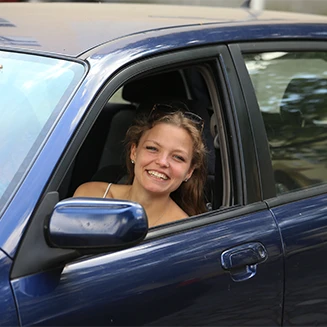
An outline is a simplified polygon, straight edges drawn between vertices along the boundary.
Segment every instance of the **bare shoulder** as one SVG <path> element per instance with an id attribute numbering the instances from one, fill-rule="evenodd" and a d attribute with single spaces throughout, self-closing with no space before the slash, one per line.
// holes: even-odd
<path id="1" fill-rule="evenodd" d="M 131 185 L 117 184 L 113 184 L 110 189 L 108 196 L 109 197 L 117 199 L 127 199 L 127 194 L 131 187 Z"/>
<path id="2" fill-rule="evenodd" d="M 170 208 L 169 213 L 170 214 L 166 215 L 166 219 L 164 219 L 159 223 L 162 224 L 168 223 L 188 218 L 189 218 L 189 215 L 180 207 L 173 201 L 173 205 L 171 209 Z"/>
<path id="3" fill-rule="evenodd" d="M 74 193 L 73 197 L 100 197 L 102 198 L 108 186 L 108 183 L 102 182 L 88 182 L 79 186 Z"/>
<path id="4" fill-rule="evenodd" d="M 187 218 L 190 216 L 184 211 L 176 204 L 176 208 L 174 210 L 174 215 L 172 216 L 175 216 L 175 220 L 177 220 Z"/>

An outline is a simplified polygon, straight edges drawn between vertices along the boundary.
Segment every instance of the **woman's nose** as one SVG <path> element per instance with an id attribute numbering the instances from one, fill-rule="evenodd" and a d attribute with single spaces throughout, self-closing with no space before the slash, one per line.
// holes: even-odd
<path id="1" fill-rule="evenodd" d="M 157 162 L 160 166 L 165 167 L 169 167 L 169 160 L 168 155 L 167 155 L 163 153 L 162 153 L 160 154 L 159 154 L 157 158 Z"/>

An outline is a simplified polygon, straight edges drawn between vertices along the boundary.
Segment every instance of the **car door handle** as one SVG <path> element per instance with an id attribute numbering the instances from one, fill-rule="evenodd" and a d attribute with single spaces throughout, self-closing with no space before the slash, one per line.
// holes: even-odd
<path id="1" fill-rule="evenodd" d="M 221 261 L 222 267 L 230 272 L 231 278 L 235 281 L 243 281 L 248 279 L 252 277 L 256 274 L 257 269 L 257 265 L 263 262 L 267 259 L 268 255 L 266 250 L 264 246 L 259 242 L 252 242 L 229 249 L 225 251 L 221 254 Z"/>

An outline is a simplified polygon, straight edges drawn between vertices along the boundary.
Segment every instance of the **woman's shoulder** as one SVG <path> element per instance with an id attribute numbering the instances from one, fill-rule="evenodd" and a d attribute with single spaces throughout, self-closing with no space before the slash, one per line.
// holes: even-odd
<path id="1" fill-rule="evenodd" d="M 189 215 L 180 207 L 176 204 L 175 215 L 175 220 L 181 220 L 179 219 L 189 218 Z"/>
<path id="2" fill-rule="evenodd" d="M 74 193 L 73 197 L 102 197 L 105 193 L 108 186 L 108 183 L 102 182 L 89 182 L 82 184 L 78 187 Z"/>
<path id="3" fill-rule="evenodd" d="M 171 222 L 181 220 L 187 218 L 189 218 L 189 215 L 174 201 L 173 200 L 173 204 L 170 210 L 169 209 L 169 214 L 166 222 Z"/>
<path id="4" fill-rule="evenodd" d="M 130 187 L 130 185 L 109 184 L 105 182 L 88 182 L 79 186 L 76 190 L 73 196 L 76 197 L 93 197 L 104 198 L 102 197 L 111 198 L 124 199 L 126 194 Z"/>
<path id="5" fill-rule="evenodd" d="M 111 188 L 110 186 L 110 190 L 108 193 L 108 197 L 118 199 L 127 199 L 127 194 L 131 187 L 130 185 L 120 184 L 112 184 Z"/>

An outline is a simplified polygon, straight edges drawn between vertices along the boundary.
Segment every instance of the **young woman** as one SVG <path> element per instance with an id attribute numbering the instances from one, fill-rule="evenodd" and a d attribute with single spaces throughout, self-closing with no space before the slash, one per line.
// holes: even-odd
<path id="1" fill-rule="evenodd" d="M 138 120 L 134 125 L 130 127 L 126 135 L 127 155 L 128 185 L 109 184 L 102 182 L 90 182 L 81 185 L 74 193 L 74 197 L 99 197 L 121 199 L 137 202 L 143 206 L 147 214 L 149 227 L 168 223 L 201 213 L 206 211 L 203 191 L 206 175 L 206 150 L 202 138 L 203 120 L 194 113 L 183 111 L 176 106 L 164 105 L 155 105 L 148 117 Z"/>

